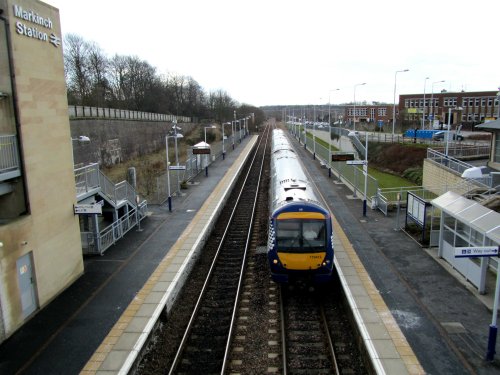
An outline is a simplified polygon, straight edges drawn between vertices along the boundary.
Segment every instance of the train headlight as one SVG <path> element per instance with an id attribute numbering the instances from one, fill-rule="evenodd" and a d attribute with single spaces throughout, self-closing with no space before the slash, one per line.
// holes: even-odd
<path id="1" fill-rule="evenodd" d="M 273 262 L 273 264 L 277 265 L 278 264 L 278 260 L 276 259 L 274 259 Z"/>
<path id="2" fill-rule="evenodd" d="M 330 264 L 330 260 L 327 260 L 323 262 L 322 265 L 325 266 L 329 265 Z"/>

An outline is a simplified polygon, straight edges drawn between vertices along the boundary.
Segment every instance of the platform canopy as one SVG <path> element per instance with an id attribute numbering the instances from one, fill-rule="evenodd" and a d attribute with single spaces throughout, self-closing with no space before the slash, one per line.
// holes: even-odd
<path id="1" fill-rule="evenodd" d="M 491 240 L 496 244 L 500 244 L 500 214 L 488 208 L 483 206 L 475 201 L 468 199 L 456 193 L 450 191 L 431 201 L 432 205 L 440 209 L 449 215 L 461 221 Z"/>
<path id="2" fill-rule="evenodd" d="M 475 126 L 475 128 L 487 130 L 500 130 L 500 119 L 496 119 L 498 120 L 495 120 L 483 123 Z"/>
<path id="3" fill-rule="evenodd" d="M 209 148 L 210 148 L 210 145 L 207 143 L 203 141 L 202 141 L 198 143 L 191 147 L 198 149 Z"/>

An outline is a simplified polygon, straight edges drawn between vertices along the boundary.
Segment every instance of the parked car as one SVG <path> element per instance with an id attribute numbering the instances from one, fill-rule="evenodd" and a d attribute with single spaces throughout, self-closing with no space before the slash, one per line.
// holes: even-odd
<path id="1" fill-rule="evenodd" d="M 433 140 L 444 140 L 445 138 L 446 131 L 440 131 L 433 134 Z M 450 137 L 449 139 L 461 141 L 463 141 L 464 137 L 461 134 L 451 133 L 449 137 Z"/>

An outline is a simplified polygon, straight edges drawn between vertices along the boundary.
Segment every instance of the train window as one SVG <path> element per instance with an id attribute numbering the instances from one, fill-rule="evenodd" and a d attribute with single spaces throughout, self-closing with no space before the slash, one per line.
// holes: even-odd
<path id="1" fill-rule="evenodd" d="M 277 245 L 279 249 L 287 250 L 297 252 L 324 251 L 326 244 L 326 235 L 325 220 L 278 220 L 276 230 Z"/>

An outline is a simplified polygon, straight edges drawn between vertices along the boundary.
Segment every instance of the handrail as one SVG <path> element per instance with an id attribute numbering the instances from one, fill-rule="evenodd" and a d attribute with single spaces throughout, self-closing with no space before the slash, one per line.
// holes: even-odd
<path id="1" fill-rule="evenodd" d="M 135 206 L 137 194 L 135 189 L 127 181 L 123 181 L 116 184 L 105 175 L 100 169 L 98 163 L 94 163 L 83 167 L 75 169 L 75 182 L 77 190 L 77 199 L 82 198 L 87 194 L 94 191 L 99 190 L 112 202 L 117 205 L 126 200 Z"/>
<path id="2" fill-rule="evenodd" d="M 20 162 L 17 144 L 17 135 L 0 135 L 0 173 L 20 168 Z"/>

